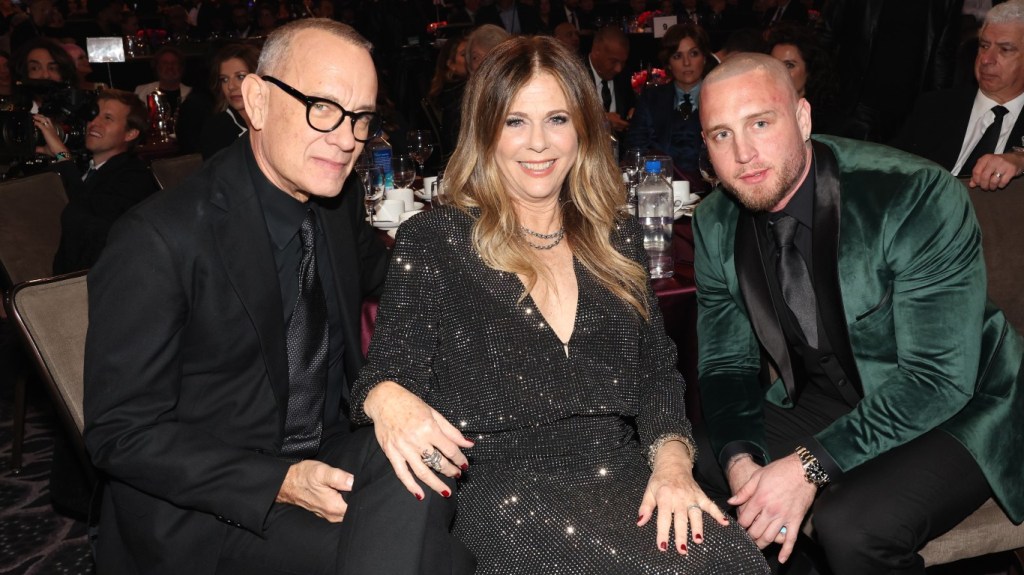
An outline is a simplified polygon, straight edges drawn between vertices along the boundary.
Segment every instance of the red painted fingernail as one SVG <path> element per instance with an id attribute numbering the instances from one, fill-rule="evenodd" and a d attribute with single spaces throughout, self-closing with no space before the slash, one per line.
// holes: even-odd
<path id="1" fill-rule="evenodd" d="M 700 543 L 702 542 L 702 535 L 699 533 L 693 535 L 693 538 L 695 542 Z"/>
<path id="2" fill-rule="evenodd" d="M 462 475 L 462 473 L 461 472 L 457 472 L 455 476 L 456 479 L 460 479 Z"/>
<path id="3" fill-rule="evenodd" d="M 468 463 L 465 463 L 461 465 L 460 468 L 462 471 L 466 471 L 470 468 L 469 467 Z"/>
<path id="4" fill-rule="evenodd" d="M 441 495 L 445 498 L 449 498 L 450 496 L 450 492 L 447 490 L 445 490 L 441 492 Z"/>
<path id="5" fill-rule="evenodd" d="M 659 543 L 659 546 L 661 550 L 667 550 L 667 542 L 664 541 Z"/>
<path id="6" fill-rule="evenodd" d="M 687 547 L 685 543 L 681 543 L 679 547 L 681 552 L 684 553 L 688 552 L 687 551 Z"/>
<path id="7" fill-rule="evenodd" d="M 423 500 L 423 496 L 422 495 L 417 493 L 418 494 L 415 494 L 416 499 L 421 501 Z"/>

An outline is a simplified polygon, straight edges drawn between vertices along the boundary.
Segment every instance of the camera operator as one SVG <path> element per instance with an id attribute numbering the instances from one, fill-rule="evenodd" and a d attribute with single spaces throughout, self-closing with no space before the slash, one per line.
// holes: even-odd
<path id="1" fill-rule="evenodd" d="M 108 231 L 118 217 L 157 189 L 146 164 L 133 153 L 135 146 L 143 140 L 149 125 L 147 110 L 133 93 L 111 89 L 98 94 L 98 115 L 88 123 L 86 128 L 85 147 L 92 157 L 84 174 L 71 158 L 71 154 L 49 118 L 36 114 L 32 120 L 46 141 L 44 152 L 56 158 L 50 169 L 60 174 L 70 201 L 61 216 L 62 238 L 54 263 L 54 273 L 66 273 L 91 267 L 105 244 Z"/>

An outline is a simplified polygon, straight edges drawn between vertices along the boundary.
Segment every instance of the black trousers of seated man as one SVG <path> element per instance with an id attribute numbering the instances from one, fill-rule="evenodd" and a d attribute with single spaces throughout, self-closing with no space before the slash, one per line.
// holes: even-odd
<path id="1" fill-rule="evenodd" d="M 474 573 L 476 561 L 467 549 L 449 531 L 455 512 L 455 497 L 446 499 L 421 484 L 425 494 L 424 501 L 417 500 L 398 479 L 390 463 L 377 443 L 372 427 L 365 427 L 348 434 L 326 438 L 316 459 L 351 473 L 355 476 L 352 492 L 341 492 L 349 506 L 342 523 L 331 523 L 302 508 L 286 504 L 275 504 L 271 510 L 264 539 L 244 529 L 236 529 L 228 535 L 217 570 L 217 574 L 258 575 L 317 575 L 322 574 L 359 575 L 457 575 Z M 454 480 L 441 476 L 454 494 Z"/>
<path id="2" fill-rule="evenodd" d="M 925 543 L 952 528 L 992 496 L 992 492 L 978 465 L 964 446 L 944 431 L 936 429 L 850 470 L 820 490 L 812 507 L 815 543 L 801 535 L 794 554 L 785 565 L 779 566 L 775 558 L 782 546 L 772 544 L 764 551 L 777 573 L 787 575 L 801 575 L 814 573 L 838 575 L 871 575 L 875 574 L 924 575 L 923 559 L 916 553 Z M 793 409 L 785 409 L 766 403 L 765 416 L 766 441 L 772 460 L 792 454 L 800 438 L 815 434 L 850 409 L 844 403 L 808 386 Z M 697 479 L 707 494 L 724 510 L 735 512 L 725 502 L 731 495 L 723 470 L 716 460 L 703 428 L 699 424 L 695 432 L 698 444 Z M 800 526 L 787 526 L 790 533 L 800 530 Z"/>

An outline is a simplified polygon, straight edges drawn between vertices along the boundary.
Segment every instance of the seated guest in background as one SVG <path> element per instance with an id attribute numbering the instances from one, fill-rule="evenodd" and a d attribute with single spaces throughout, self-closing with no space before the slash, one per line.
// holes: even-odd
<path id="1" fill-rule="evenodd" d="M 89 80 L 88 77 L 93 71 L 85 50 L 76 44 L 70 43 L 65 43 L 62 46 L 75 63 L 76 67 L 76 76 L 77 82 L 76 87 L 85 90 L 93 91 L 104 88 L 104 84 Z"/>
<path id="2" fill-rule="evenodd" d="M 99 114 L 87 124 L 85 146 L 91 156 L 88 168 L 84 173 L 77 167 L 50 118 L 36 114 L 33 123 L 46 140 L 46 151 L 57 159 L 50 167 L 61 176 L 69 201 L 61 216 L 61 241 L 54 263 L 54 274 L 61 274 L 90 268 L 96 262 L 106 243 L 108 233 L 116 220 L 133 206 L 154 192 L 156 187 L 147 165 L 132 152 L 144 140 L 149 126 L 148 111 L 131 92 L 110 89 L 100 92 L 98 99 Z"/>
<path id="3" fill-rule="evenodd" d="M 259 57 L 259 49 L 249 44 L 233 44 L 224 47 L 216 54 L 211 64 L 211 88 L 215 99 L 214 114 L 208 118 L 202 130 L 199 146 L 199 150 L 204 159 L 208 159 L 221 150 L 229 146 L 240 137 L 247 133 L 249 126 L 249 120 L 244 104 L 241 90 L 242 82 L 247 75 L 255 71 Z"/>
<path id="4" fill-rule="evenodd" d="M 27 4 L 27 17 L 16 23 L 12 21 L 12 27 L 9 40 L 11 52 L 19 52 L 24 44 L 35 38 L 53 36 L 49 27 L 51 15 L 55 10 L 52 0 L 30 0 Z"/>
<path id="5" fill-rule="evenodd" d="M 48 38 L 38 37 L 29 40 L 20 48 L 14 59 L 14 77 L 16 81 L 36 80 L 53 82 L 70 86 L 76 82 L 77 76 L 75 63 L 59 43 Z M 46 90 L 41 90 L 34 95 L 31 109 L 32 113 L 37 112 L 39 106 L 43 101 Z M 53 85 L 51 89 L 55 90 L 64 86 Z"/>
<path id="6" fill-rule="evenodd" d="M 754 545 L 699 489 L 690 473 L 695 454 L 684 404 L 685 383 L 676 369 L 676 348 L 666 335 L 647 271 L 647 260 L 637 220 L 618 211 L 626 196 L 609 147 L 601 105 L 590 76 L 577 57 L 551 37 L 517 37 L 500 45 L 468 81 L 460 145 L 446 168 L 446 205 L 405 222 L 398 235 L 368 361 L 352 391 L 357 422 L 374 422 L 378 439 L 408 489 L 419 498 L 429 489 L 448 496 L 447 478 L 459 478 L 459 506 L 454 531 L 478 557 L 480 574 L 533 573 L 694 573 L 763 574 L 769 569 Z M 409 307 L 430 287 L 431 305 Z"/>
<path id="7" fill-rule="evenodd" d="M 464 49 L 464 55 L 467 75 L 471 76 L 489 52 L 502 42 L 508 39 L 512 36 L 502 28 L 492 24 L 483 24 L 477 28 L 467 37 Z M 442 125 L 445 138 L 449 143 L 448 153 L 453 153 L 458 141 L 462 118 L 462 98 L 464 87 L 458 91 L 458 101 L 450 100 L 442 109 Z"/>
<path id="8" fill-rule="evenodd" d="M 1024 0 L 1010 0 L 989 10 L 979 35 L 979 46 L 974 66 L 978 88 L 962 88 L 923 94 L 915 105 L 898 136 L 891 142 L 894 146 L 934 161 L 957 176 L 970 177 L 969 185 L 987 190 L 1003 189 L 1013 179 L 1024 173 L 1024 154 L 1013 151 L 1013 147 L 1024 147 L 1024 61 Z"/>
<path id="9" fill-rule="evenodd" d="M 184 55 L 180 49 L 169 45 L 160 48 L 154 55 L 152 61 L 152 66 L 157 78 L 156 81 L 137 86 L 134 91 L 143 102 L 147 104 L 149 95 L 158 90 L 166 96 L 173 116 L 181 102 L 189 96 L 191 88 L 181 82 L 184 71 Z"/>
<path id="10" fill-rule="evenodd" d="M 812 123 L 815 133 L 833 134 L 840 129 L 837 113 L 838 81 L 830 55 L 822 48 L 813 32 L 805 26 L 788 22 L 783 22 L 773 27 L 769 34 L 770 54 L 782 62 L 788 70 L 798 96 L 807 100 L 811 107 Z"/>
<path id="11" fill-rule="evenodd" d="M 622 72 L 629 55 L 629 41 L 625 34 L 617 27 L 607 26 L 595 32 L 588 61 L 593 80 L 605 113 L 605 118 L 613 133 L 621 133 L 629 128 L 629 119 L 633 111 L 634 96 L 629 77 Z"/>
<path id="12" fill-rule="evenodd" d="M 255 35 L 259 37 L 267 37 L 273 30 L 277 28 L 277 22 L 276 11 L 272 4 L 266 3 L 262 3 L 257 6 L 256 28 Z"/>
<path id="13" fill-rule="evenodd" d="M 449 155 L 455 150 L 457 131 L 449 130 L 444 119 L 457 117 L 460 113 L 462 99 L 468 73 L 465 50 L 467 38 L 449 38 L 439 51 L 434 73 L 428 93 L 427 100 L 441 124 L 441 146 L 445 155 Z M 456 129 L 459 122 L 454 122 Z"/>
<path id="14" fill-rule="evenodd" d="M 253 30 L 249 10 L 247 4 L 235 4 L 230 8 L 231 24 L 230 28 L 228 32 L 229 37 L 236 39 L 244 39 L 253 35 Z"/>
<path id="15" fill-rule="evenodd" d="M 568 22 L 563 22 L 554 27 L 553 36 L 574 54 L 580 55 L 580 36 L 579 32 L 575 26 Z"/>
<path id="16" fill-rule="evenodd" d="M 13 80 L 10 63 L 10 55 L 0 49 L 0 96 L 8 96 L 12 94 L 13 86 Z"/>
<path id="17" fill-rule="evenodd" d="M 724 188 L 707 196 L 696 211 L 694 223 L 700 393 L 709 444 L 697 464 L 709 494 L 738 508 L 738 521 L 762 548 L 780 542 L 779 561 L 789 561 L 808 512 L 832 574 L 838 575 L 925 574 L 918 548 L 960 522 L 992 496 L 1015 523 L 1024 519 L 1020 454 L 1024 448 L 1024 382 L 1022 341 L 999 310 L 988 304 L 980 232 L 964 186 L 934 163 L 879 145 L 812 134 L 809 104 L 797 96 L 785 67 L 770 56 L 738 53 L 704 79 L 700 108 L 710 160 Z M 776 381 L 764 381 L 769 372 L 778 374 Z"/>
<path id="18" fill-rule="evenodd" d="M 701 147 L 701 127 L 698 105 L 702 79 L 716 65 L 707 36 L 699 26 L 687 23 L 671 26 L 662 37 L 659 56 L 674 81 L 665 85 L 648 87 L 640 96 L 625 141 L 625 148 L 637 148 L 659 152 L 671 156 L 676 170 L 693 174 L 698 173 L 698 160 Z"/>
<path id="19" fill-rule="evenodd" d="M 428 492 L 421 501 L 406 493 L 369 428 L 351 432 L 347 416 L 348 390 L 362 363 L 359 322 L 361 300 L 383 283 L 387 254 L 365 218 L 358 178 L 347 178 L 366 141 L 378 133 L 374 111 L 376 76 L 368 42 L 348 26 L 325 19 L 302 19 L 277 29 L 267 40 L 256 73 L 245 78 L 242 93 L 252 129 L 176 189 L 157 194 L 118 221 L 102 257 L 89 274 L 90 319 L 85 362 L 85 441 L 94 463 L 107 479 L 94 553 L 99 573 L 175 574 L 328 573 L 462 574 L 472 572 L 472 559 L 447 532 L 455 502 Z"/>
<path id="20" fill-rule="evenodd" d="M 535 8 L 514 0 L 496 0 L 492 3 L 481 7 L 476 18 L 477 24 L 492 24 L 500 27 L 510 34 L 514 35 L 521 34 L 536 34 L 540 28 L 540 22 Z"/>
<path id="21" fill-rule="evenodd" d="M 770 48 L 764 37 L 764 33 L 760 30 L 755 28 L 740 28 L 729 33 L 724 42 L 718 50 L 713 55 L 716 61 L 720 63 L 733 54 L 744 52 L 769 53 Z"/>

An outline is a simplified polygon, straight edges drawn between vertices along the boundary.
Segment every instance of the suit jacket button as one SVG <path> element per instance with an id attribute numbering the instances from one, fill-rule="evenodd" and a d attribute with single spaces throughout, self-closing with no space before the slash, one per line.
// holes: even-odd
<path id="1" fill-rule="evenodd" d="M 842 378 L 837 382 L 837 386 L 841 387 L 845 385 L 846 384 L 846 380 Z"/>

